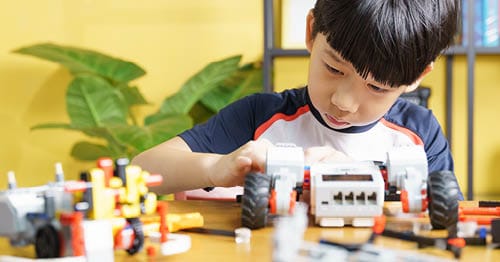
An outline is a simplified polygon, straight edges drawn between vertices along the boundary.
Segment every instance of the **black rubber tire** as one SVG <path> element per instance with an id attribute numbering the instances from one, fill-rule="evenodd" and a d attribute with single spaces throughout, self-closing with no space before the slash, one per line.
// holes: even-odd
<path id="1" fill-rule="evenodd" d="M 133 241 L 132 247 L 126 250 L 129 255 L 133 255 L 138 252 L 143 248 L 144 242 L 144 236 L 143 227 L 142 223 L 139 218 L 127 218 L 127 222 L 131 225 L 135 235 L 135 237 Z"/>
<path id="2" fill-rule="evenodd" d="M 252 229 L 257 229 L 265 227 L 267 224 L 267 218 L 269 207 L 269 203 L 271 179 L 268 175 L 256 173 L 250 173 L 245 177 L 244 191 L 241 204 L 242 210 L 241 218 L 242 226 Z"/>
<path id="3" fill-rule="evenodd" d="M 48 224 L 39 228 L 36 233 L 35 240 L 35 249 L 37 258 L 56 258 L 60 256 L 61 241 L 58 232 L 52 225 Z"/>
<path id="4" fill-rule="evenodd" d="M 428 205 L 430 221 L 433 229 L 446 229 L 458 223 L 458 202 L 460 198 L 460 190 L 454 173 L 450 171 L 436 171 L 429 174 L 428 181 Z"/>

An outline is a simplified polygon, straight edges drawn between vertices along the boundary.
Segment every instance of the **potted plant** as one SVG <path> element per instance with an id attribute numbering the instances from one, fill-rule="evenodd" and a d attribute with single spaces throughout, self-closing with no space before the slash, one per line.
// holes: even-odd
<path id="1" fill-rule="evenodd" d="M 66 95 L 66 109 L 71 123 L 44 123 L 33 126 L 32 130 L 59 128 L 82 132 L 89 137 L 98 138 L 101 142 L 79 141 L 73 145 L 71 154 L 75 159 L 93 161 L 100 157 L 105 156 L 114 158 L 123 157 L 131 158 L 140 152 L 160 143 L 205 120 L 228 104 L 246 95 L 262 90 L 262 77 L 260 63 L 251 63 L 240 65 L 241 55 L 233 56 L 209 64 L 189 78 L 175 94 L 165 98 L 157 111 L 145 117 L 143 123 L 139 123 L 138 118 L 134 115 L 132 107 L 144 105 L 148 103 L 137 86 L 133 86 L 130 82 L 146 74 L 145 70 L 134 63 L 86 49 L 49 43 L 42 43 L 14 50 L 15 53 L 29 55 L 58 63 L 68 69 L 74 78 L 68 85 Z"/>

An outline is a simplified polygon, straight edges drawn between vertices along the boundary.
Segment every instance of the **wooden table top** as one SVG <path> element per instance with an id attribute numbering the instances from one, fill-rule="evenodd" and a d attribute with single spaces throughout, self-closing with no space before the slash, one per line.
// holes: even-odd
<path id="1" fill-rule="evenodd" d="M 251 244 L 236 244 L 233 237 L 195 233 L 176 232 L 191 235 L 191 249 L 185 253 L 164 257 L 158 255 L 153 258 L 147 256 L 145 250 L 131 257 L 124 251 L 116 251 L 115 255 L 116 261 L 218 261 L 272 261 L 272 241 L 273 227 L 268 227 L 257 230 L 252 230 Z M 186 201 L 169 201 L 169 213 L 183 213 L 200 212 L 204 218 L 206 228 L 228 230 L 232 231 L 240 226 L 240 203 L 213 201 L 200 201 L 188 200 Z M 310 224 L 305 233 L 305 241 L 317 242 L 322 238 L 344 243 L 361 243 L 367 240 L 371 233 L 371 228 L 355 228 L 351 227 L 335 228 L 322 228 Z M 416 243 L 385 237 L 378 237 L 374 242 L 376 246 L 419 253 L 434 256 L 438 259 L 454 259 L 450 252 L 432 248 L 417 249 Z M 489 247 L 466 246 L 462 251 L 461 261 L 500 261 L 500 250 Z M 34 257 L 34 247 L 14 248 L 10 246 L 7 239 L 0 237 L 0 254 L 27 257 Z M 445 232 L 433 231 L 432 236 L 444 236 Z M 474 203 L 464 203 L 469 206 Z"/>

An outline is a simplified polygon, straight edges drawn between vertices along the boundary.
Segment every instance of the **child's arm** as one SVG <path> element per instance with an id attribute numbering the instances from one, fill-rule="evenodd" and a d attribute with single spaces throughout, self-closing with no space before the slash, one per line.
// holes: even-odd
<path id="1" fill-rule="evenodd" d="M 227 187 L 231 186 L 242 185 L 246 174 L 253 171 L 264 171 L 267 148 L 272 145 L 268 140 L 250 141 L 238 149 L 231 153 L 226 155 L 206 153 L 198 153 L 192 152 L 187 144 L 179 137 L 175 137 L 163 143 L 141 153 L 132 160 L 132 164 L 138 165 L 148 172 L 153 173 L 161 174 L 164 179 L 159 193 L 171 193 L 200 188 L 218 186 L 222 186 Z"/>

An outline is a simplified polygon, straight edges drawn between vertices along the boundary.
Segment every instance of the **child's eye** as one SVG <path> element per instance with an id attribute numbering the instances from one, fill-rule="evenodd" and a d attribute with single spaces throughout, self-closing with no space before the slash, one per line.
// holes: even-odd
<path id="1" fill-rule="evenodd" d="M 327 70 L 334 74 L 339 75 L 345 75 L 340 71 L 338 70 L 333 67 L 332 67 L 325 63 L 325 68 L 326 66 Z"/>
<path id="2" fill-rule="evenodd" d="M 386 89 L 380 88 L 371 84 L 368 84 L 368 87 L 375 92 L 380 93 L 385 93 L 389 91 Z"/>

